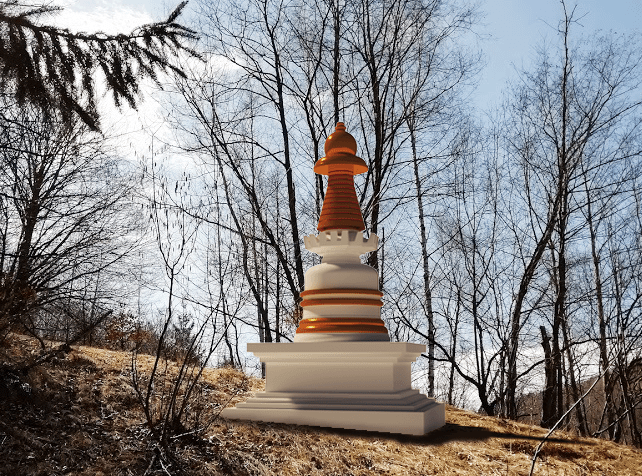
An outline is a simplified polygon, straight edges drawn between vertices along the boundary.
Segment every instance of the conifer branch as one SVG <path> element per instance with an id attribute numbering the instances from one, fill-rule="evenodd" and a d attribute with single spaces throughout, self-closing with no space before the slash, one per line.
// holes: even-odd
<path id="1" fill-rule="evenodd" d="M 199 56 L 188 44 L 197 37 L 196 32 L 176 22 L 188 2 L 182 1 L 165 21 L 144 25 L 127 34 L 109 35 L 99 32 L 93 34 L 72 32 L 66 29 L 43 24 L 39 21 L 43 15 L 58 12 L 59 8 L 46 6 L 28 7 L 14 0 L 0 2 L 0 91 L 14 95 L 20 104 L 31 103 L 45 110 L 57 109 L 65 121 L 70 121 L 75 114 L 93 130 L 99 130 L 99 116 L 96 106 L 95 71 L 101 70 L 107 89 L 112 95 L 115 104 L 120 107 L 123 101 L 134 109 L 140 96 L 139 83 L 147 77 L 159 84 L 158 71 L 169 72 L 185 76 L 175 60 L 180 53 Z"/>

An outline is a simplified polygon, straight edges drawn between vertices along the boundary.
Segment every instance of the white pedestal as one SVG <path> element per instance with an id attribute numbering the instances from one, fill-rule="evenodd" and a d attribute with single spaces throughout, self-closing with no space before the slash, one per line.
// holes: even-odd
<path id="1" fill-rule="evenodd" d="M 445 425 L 445 409 L 443 405 L 411 388 L 411 364 L 425 349 L 424 345 L 406 343 L 372 342 L 309 342 L 249 344 L 248 349 L 266 363 L 266 390 L 245 402 L 224 410 L 221 415 L 226 418 L 300 424 L 316 426 L 420 435 Z"/>

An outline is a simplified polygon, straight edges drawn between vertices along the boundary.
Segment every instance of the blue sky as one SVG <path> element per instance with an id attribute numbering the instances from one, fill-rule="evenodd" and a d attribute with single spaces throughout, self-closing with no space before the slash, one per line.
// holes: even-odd
<path id="1" fill-rule="evenodd" d="M 481 10 L 486 14 L 480 31 L 490 37 L 482 43 L 487 62 L 475 96 L 479 107 L 486 107 L 499 100 L 507 80 L 514 76 L 515 68 L 528 65 L 529 60 L 533 58 L 536 46 L 541 45 L 545 39 L 551 41 L 555 39 L 557 27 L 563 11 L 559 0 L 487 0 L 481 2 Z M 596 30 L 612 30 L 619 33 L 631 33 L 642 28 L 642 0 L 578 0 L 575 15 L 580 21 L 575 27 L 574 33 L 589 35 Z M 567 7 L 575 5 L 569 0 Z"/>
<path id="2" fill-rule="evenodd" d="M 484 38 L 480 44 L 486 57 L 486 66 L 479 79 L 477 89 L 471 98 L 479 108 L 486 108 L 499 101 L 507 80 L 514 76 L 515 68 L 527 65 L 534 54 L 535 49 L 544 39 L 555 40 L 555 30 L 562 15 L 562 8 L 559 0 L 480 0 L 480 10 L 484 16 L 476 31 Z M 59 0 L 58 4 L 65 5 L 65 10 L 55 21 L 74 30 L 90 31 L 99 29 L 109 32 L 126 32 L 141 24 L 162 19 L 180 0 Z M 575 32 L 589 34 L 598 29 L 629 33 L 642 28 L 642 0 L 578 0 L 576 14 L 581 20 Z M 568 0 L 570 8 L 575 4 Z"/>

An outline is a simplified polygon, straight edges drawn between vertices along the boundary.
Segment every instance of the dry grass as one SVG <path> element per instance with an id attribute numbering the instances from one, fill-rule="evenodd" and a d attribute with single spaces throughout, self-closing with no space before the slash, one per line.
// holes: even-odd
<path id="1" fill-rule="evenodd" d="M 165 469 L 171 474 L 218 475 L 469 475 L 527 475 L 535 446 L 545 433 L 543 429 L 525 424 L 482 416 L 448 407 L 446 427 L 420 437 L 337 430 L 278 424 L 215 420 L 202 438 L 184 437 L 173 442 L 173 463 Z M 138 475 L 144 473 L 152 456 L 149 433 L 131 387 L 130 354 L 79 346 L 63 360 L 55 361 L 31 372 L 26 379 L 33 391 L 5 389 L 0 401 L 0 474 L 21 475 Z M 642 475 L 642 451 L 597 439 L 580 438 L 561 432 L 544 447 L 535 475 Z M 233 369 L 208 369 L 204 376 L 202 397 L 209 405 L 209 416 L 213 418 L 234 393 L 231 405 L 262 389 L 263 382 L 258 379 L 248 379 Z M 23 341 L 18 351 L 27 356 L 34 350 L 27 341 Z M 139 356 L 139 367 L 143 372 L 152 358 Z M 160 468 L 153 474 L 167 474 Z"/>

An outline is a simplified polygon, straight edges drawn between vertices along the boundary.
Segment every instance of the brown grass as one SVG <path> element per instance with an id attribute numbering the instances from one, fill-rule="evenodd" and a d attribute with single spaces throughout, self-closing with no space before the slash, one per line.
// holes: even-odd
<path id="1" fill-rule="evenodd" d="M 202 475 L 486 475 L 527 475 L 533 452 L 545 430 L 526 424 L 482 416 L 448 406 L 446 426 L 430 434 L 419 437 L 327 429 L 291 425 L 232 421 L 217 418 L 200 439 L 188 436 L 174 440 L 172 449 L 174 456 L 166 470 L 171 474 Z M 0 397 L 0 475 L 139 475 L 145 472 L 154 451 L 131 385 L 131 354 L 78 346 L 67 356 L 33 370 L 23 380 L 32 390 L 5 387 Z M 630 447 L 560 432 L 544 447 L 536 468 L 536 475 L 642 475 L 642 452 Z M 213 418 L 234 393 L 230 406 L 262 389 L 263 381 L 247 377 L 232 369 L 206 369 L 201 397 L 209 405 L 208 416 Z M 28 340 L 21 339 L 15 351 L 27 356 L 36 349 Z M 151 357 L 139 356 L 139 368 L 144 372 L 152 364 Z M 160 467 L 152 474 L 168 474 Z"/>

